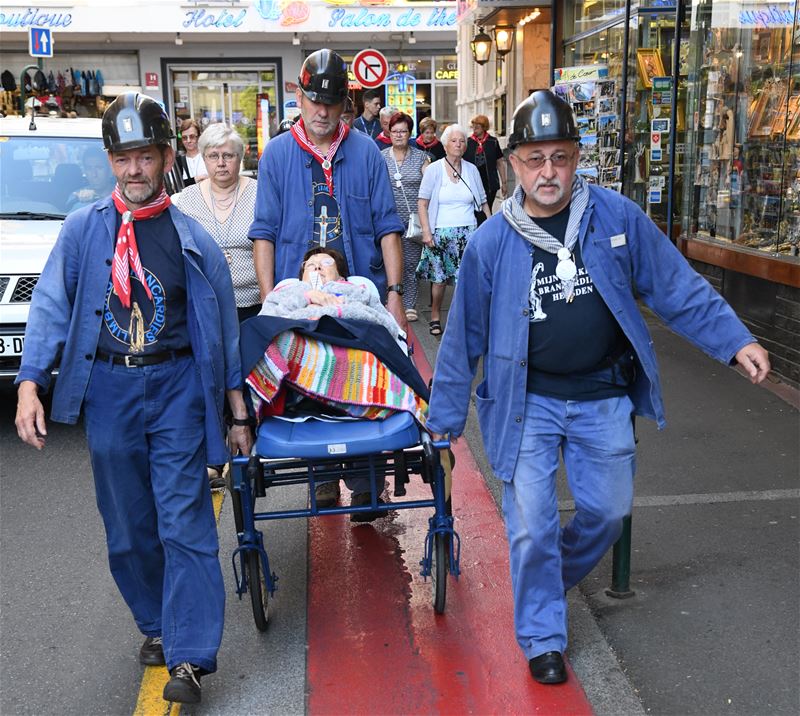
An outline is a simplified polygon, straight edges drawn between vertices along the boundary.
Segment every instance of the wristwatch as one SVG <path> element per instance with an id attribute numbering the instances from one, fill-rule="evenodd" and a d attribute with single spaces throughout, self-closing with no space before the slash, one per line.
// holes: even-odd
<path id="1" fill-rule="evenodd" d="M 401 297 L 404 293 L 404 288 L 402 284 L 392 284 L 387 287 L 387 292 L 394 291 L 398 293 Z"/>

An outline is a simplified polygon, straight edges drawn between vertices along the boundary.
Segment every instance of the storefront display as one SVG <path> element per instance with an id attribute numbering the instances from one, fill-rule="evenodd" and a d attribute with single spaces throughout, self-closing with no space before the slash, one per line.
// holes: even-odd
<path id="1" fill-rule="evenodd" d="M 800 65 L 800 37 L 796 37 L 797 27 L 784 18 L 784 23 L 751 24 L 746 13 L 720 13 L 700 5 L 693 20 L 691 42 L 694 51 L 691 61 L 694 78 L 689 100 L 693 118 L 687 145 L 693 158 L 692 177 L 693 191 L 686 197 L 687 239 L 731 246 L 735 250 L 791 259 L 800 253 Z"/>

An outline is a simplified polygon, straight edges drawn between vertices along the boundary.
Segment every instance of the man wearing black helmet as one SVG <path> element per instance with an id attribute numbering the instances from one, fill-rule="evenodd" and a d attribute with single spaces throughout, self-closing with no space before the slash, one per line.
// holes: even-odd
<path id="1" fill-rule="evenodd" d="M 547 90 L 537 90 L 515 110 L 509 138 L 510 161 L 519 185 L 497 214 L 485 222 L 466 246 L 457 283 L 469 289 L 456 291 L 435 368 L 428 429 L 456 440 L 464 430 L 476 366 L 483 357 L 483 379 L 476 389 L 478 417 L 489 462 L 495 475 L 503 481 L 503 511 L 509 540 L 516 637 L 536 681 L 550 685 L 567 679 L 563 656 L 567 643 L 567 591 L 587 575 L 621 534 L 622 520 L 632 508 L 635 449 L 632 419 L 637 414 L 665 423 L 655 353 L 636 299 L 640 299 L 674 329 L 720 362 L 741 364 L 755 384 L 769 373 L 769 358 L 722 298 L 699 276 L 638 206 L 620 194 L 587 183 L 576 174 L 580 149 L 576 123 L 569 105 Z M 568 524 L 560 528 L 555 483 L 561 454 L 577 511 Z"/>
<path id="2" fill-rule="evenodd" d="M 360 133 L 351 131 L 340 119 L 347 96 L 348 82 L 346 62 L 336 53 L 324 48 L 311 54 L 303 63 L 298 81 L 297 100 L 302 114 L 289 131 L 269 142 L 259 162 L 258 191 L 255 220 L 249 235 L 255 241 L 254 256 L 263 298 L 278 281 L 297 275 L 304 253 L 313 246 L 334 248 L 346 257 L 351 274 L 366 276 L 375 283 L 388 308 L 402 326 L 406 325 L 402 301 L 402 254 L 400 236 L 403 226 L 397 215 L 393 196 L 383 161 L 372 140 Z"/>
<path id="3" fill-rule="evenodd" d="M 214 672 L 223 627 L 224 589 L 219 563 L 217 535 L 205 466 L 228 460 L 222 417 L 222 396 L 226 392 L 235 417 L 228 437 L 233 449 L 249 452 L 252 442 L 242 391 L 235 301 L 227 262 L 214 241 L 197 223 L 171 206 L 162 181 L 174 162 L 169 120 L 161 107 L 147 96 L 128 92 L 109 105 L 102 119 L 103 139 L 117 184 L 111 196 L 69 214 L 33 294 L 20 373 L 16 425 L 21 439 L 40 450 L 45 446 L 47 429 L 38 391 L 49 389 L 50 371 L 60 356 L 59 375 L 53 397 L 51 419 L 74 424 L 83 411 L 99 509 L 105 525 L 111 572 L 145 639 L 138 657 L 143 665 L 166 665 L 172 675 L 164 690 L 165 700 L 196 704 L 200 699 L 200 674 Z"/>

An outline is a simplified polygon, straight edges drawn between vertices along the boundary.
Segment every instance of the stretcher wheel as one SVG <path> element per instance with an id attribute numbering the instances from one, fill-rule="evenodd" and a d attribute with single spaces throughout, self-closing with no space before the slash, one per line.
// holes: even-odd
<path id="1" fill-rule="evenodd" d="M 248 590 L 250 595 L 255 624 L 259 631 L 265 631 L 268 625 L 269 613 L 269 595 L 264 574 L 261 568 L 260 554 L 255 550 L 251 550 L 246 553 L 245 564 Z"/>
<path id="2" fill-rule="evenodd" d="M 432 557 L 431 574 L 433 593 L 433 606 L 436 614 L 442 614 L 445 610 L 447 580 L 448 568 L 448 540 L 445 534 L 437 533 L 434 536 L 434 545 Z"/>

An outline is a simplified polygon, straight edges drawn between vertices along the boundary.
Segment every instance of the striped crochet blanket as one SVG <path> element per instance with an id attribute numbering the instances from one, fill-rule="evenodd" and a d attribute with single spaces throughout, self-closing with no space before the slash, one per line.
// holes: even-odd
<path id="1" fill-rule="evenodd" d="M 285 383 L 319 402 L 336 408 L 354 417 L 373 419 L 385 418 L 397 411 L 409 411 L 424 428 L 429 405 L 371 353 L 366 351 L 334 345 L 304 336 L 292 331 L 284 331 L 276 336 L 247 378 L 257 416 L 263 416 L 263 405 L 272 403 Z"/>

